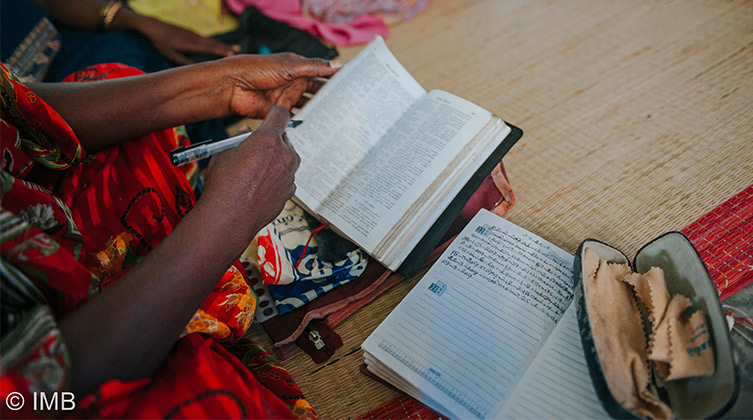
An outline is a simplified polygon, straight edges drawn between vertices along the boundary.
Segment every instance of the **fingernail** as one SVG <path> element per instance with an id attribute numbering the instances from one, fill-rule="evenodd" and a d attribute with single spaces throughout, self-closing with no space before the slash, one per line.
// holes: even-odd
<path id="1" fill-rule="evenodd" d="M 343 64 L 342 60 L 338 59 L 334 59 L 336 60 L 329 61 L 329 66 L 332 68 L 339 68 L 343 66 Z"/>

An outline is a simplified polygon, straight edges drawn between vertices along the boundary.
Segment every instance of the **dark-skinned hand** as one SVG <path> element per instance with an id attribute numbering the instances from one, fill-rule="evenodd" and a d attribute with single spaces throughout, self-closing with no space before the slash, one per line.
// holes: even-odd
<path id="1" fill-rule="evenodd" d="M 205 178 L 205 189 L 201 199 L 211 201 L 213 206 L 221 206 L 225 208 L 224 214 L 237 216 L 241 221 L 252 219 L 262 224 L 251 229 L 257 231 L 278 216 L 287 200 L 292 197 L 295 191 L 294 176 L 300 162 L 300 158 L 289 142 L 284 132 L 291 115 L 286 109 L 279 106 L 270 106 L 263 123 L 245 140 L 236 147 L 212 157 Z"/>
<path id="2" fill-rule="evenodd" d="M 144 18 L 136 29 L 150 41 L 154 47 L 158 51 L 172 62 L 179 65 L 194 63 L 186 54 L 208 54 L 220 57 L 230 56 L 240 51 L 240 47 L 236 45 L 230 45 L 215 39 L 203 36 L 191 31 L 153 18 Z"/>
<path id="3" fill-rule="evenodd" d="M 292 53 L 265 55 L 240 55 L 222 60 L 228 65 L 233 66 L 233 71 L 228 71 L 223 85 L 229 84 L 232 92 L 229 103 L 230 112 L 254 118 L 263 116 L 267 106 L 271 104 L 281 106 L 289 110 L 301 103 L 302 96 L 305 92 L 314 93 L 321 87 L 322 83 L 318 78 L 330 76 L 336 72 L 342 64 L 340 60 L 329 61 L 318 59 L 308 59 Z"/>

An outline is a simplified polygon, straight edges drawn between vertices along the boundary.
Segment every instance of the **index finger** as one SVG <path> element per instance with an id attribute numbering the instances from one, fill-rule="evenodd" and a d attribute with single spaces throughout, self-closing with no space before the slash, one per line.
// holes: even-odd
<path id="1" fill-rule="evenodd" d="M 280 137 L 287 127 L 287 125 L 291 117 L 290 113 L 286 108 L 275 105 L 270 105 L 267 111 L 267 113 L 262 123 L 256 131 L 257 132 L 267 131 L 275 134 L 276 137 Z"/>

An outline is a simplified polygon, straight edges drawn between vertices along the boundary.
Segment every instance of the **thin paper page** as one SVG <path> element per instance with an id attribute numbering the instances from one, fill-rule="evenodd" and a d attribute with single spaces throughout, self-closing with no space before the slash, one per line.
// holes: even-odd
<path id="1" fill-rule="evenodd" d="M 296 175 L 297 197 L 309 208 L 318 212 L 320 201 L 327 197 L 336 186 L 343 182 L 370 152 L 379 141 L 401 118 L 418 98 L 426 92 L 392 55 L 381 38 L 377 38 L 338 72 L 311 100 L 295 117 L 305 122 L 294 129 L 287 130 L 288 136 L 301 158 L 301 163 Z"/>
<path id="2" fill-rule="evenodd" d="M 415 203 L 418 198 L 458 154 L 462 153 L 465 147 L 491 118 L 491 114 L 482 108 L 463 99 L 443 91 L 433 91 L 420 99 L 395 128 L 388 133 L 374 148 L 371 154 L 322 204 L 320 214 L 336 226 L 343 230 L 364 249 L 373 251 L 387 232 L 391 231 L 397 222 Z M 424 217 L 423 213 L 414 217 Z"/>
<path id="3" fill-rule="evenodd" d="M 366 341 L 362 347 L 441 406 L 432 408 L 454 418 L 491 418 L 500 408 L 572 300 L 571 279 L 573 258 L 559 248 L 483 209 L 468 225 L 433 267 Z"/>
<path id="4" fill-rule="evenodd" d="M 576 307 L 571 304 L 546 343 L 519 383 L 502 409 L 495 418 L 525 418 L 529 419 L 556 418 L 600 419 L 609 417 L 601 405 L 595 392 L 583 351 L 577 320 Z"/>
<path id="5" fill-rule="evenodd" d="M 512 130 L 503 121 L 497 118 L 492 118 L 484 129 L 476 135 L 473 144 L 466 146 L 457 158 L 450 163 L 449 168 L 455 168 L 439 175 L 436 180 L 418 199 L 392 231 L 383 240 L 380 246 L 385 248 L 383 253 L 385 261 L 394 261 L 393 266 L 399 267 L 447 208 L 457 197 L 459 192 L 464 189 L 473 175 L 480 170 L 480 166 L 492 155 L 494 151 Z M 421 218 L 415 216 L 420 214 L 426 216 Z M 404 238 L 398 242 L 397 238 Z M 382 250 L 377 248 L 378 252 Z"/>

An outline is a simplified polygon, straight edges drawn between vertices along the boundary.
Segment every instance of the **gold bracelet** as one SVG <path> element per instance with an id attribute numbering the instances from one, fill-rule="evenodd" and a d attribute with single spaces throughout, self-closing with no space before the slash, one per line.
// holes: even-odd
<path id="1" fill-rule="evenodd" d="M 118 0 L 113 0 L 109 2 L 101 9 L 100 14 L 102 18 L 102 29 L 106 31 L 109 27 L 118 11 L 123 7 L 123 3 Z"/>

